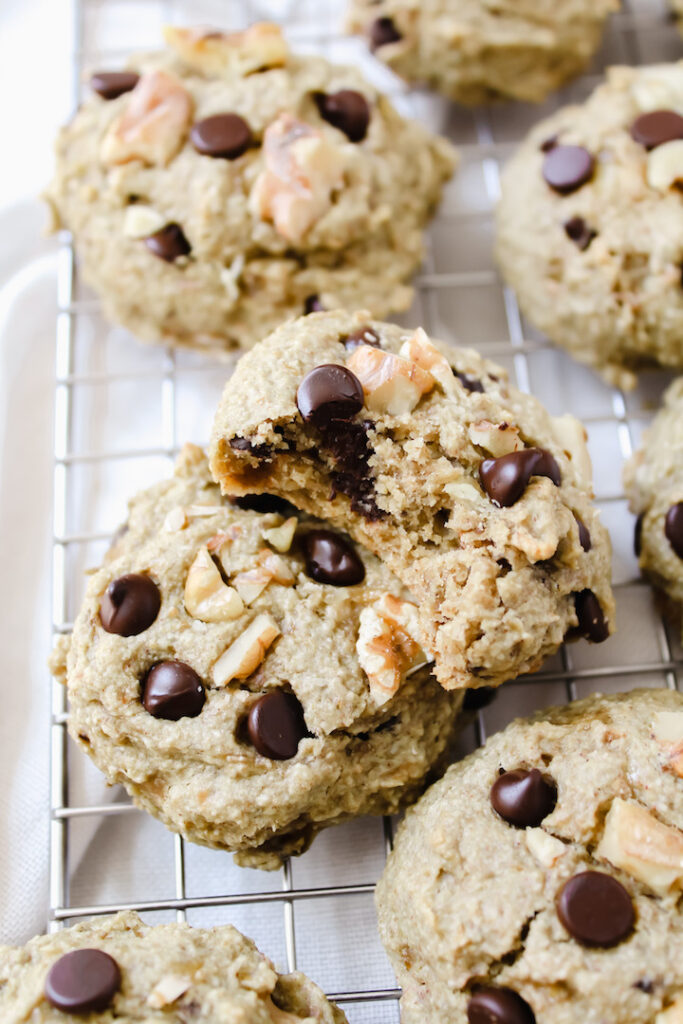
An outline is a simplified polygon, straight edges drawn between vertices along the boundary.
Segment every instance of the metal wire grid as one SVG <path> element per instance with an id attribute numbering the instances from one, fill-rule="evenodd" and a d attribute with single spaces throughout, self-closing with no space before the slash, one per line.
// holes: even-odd
<path id="1" fill-rule="evenodd" d="M 179 446 L 178 391 L 181 373 L 195 378 L 207 366 L 168 349 L 151 369 L 142 358 L 116 370 L 80 366 L 77 338 L 81 321 L 96 313 L 97 302 L 79 292 L 71 240 L 65 235 L 60 241 L 57 294 L 52 607 L 54 636 L 69 632 L 80 563 L 70 553 L 108 540 L 108 530 L 71 529 L 72 472 L 77 466 L 87 473 L 104 464 L 156 457 L 173 460 Z M 128 802 L 89 806 L 70 802 L 65 690 L 54 682 L 52 694 L 51 752 L 49 930 L 56 930 L 74 919 L 132 908 L 141 912 L 172 911 L 182 921 L 188 909 L 275 904 L 282 909 L 287 970 L 297 969 L 296 905 L 318 900 L 341 900 L 373 893 L 373 881 L 298 887 L 289 862 L 282 868 L 279 887 L 264 885 L 262 890 L 188 895 L 186 885 L 186 850 L 183 838 L 174 835 L 173 895 L 168 898 L 92 905 L 70 901 L 69 827 L 80 819 L 106 819 L 140 812 Z M 448 204 L 432 235 L 415 306 L 408 317 L 438 335 L 449 334 L 441 303 L 444 296 L 462 300 L 477 288 L 496 290 L 504 311 L 506 335 L 459 339 L 476 343 L 485 354 L 509 363 L 521 388 L 538 391 L 537 382 L 548 383 L 547 373 L 533 361 L 550 350 L 547 342 L 524 324 L 512 292 L 501 285 L 493 268 L 443 268 L 436 232 L 442 229 L 463 230 L 468 223 L 483 237 L 498 190 L 499 165 L 525 125 L 509 130 L 502 109 L 456 114 L 455 138 L 465 159 L 462 174 L 474 168 L 481 177 L 485 199 L 481 209 Z M 682 686 L 683 656 L 673 631 L 660 617 L 651 618 L 645 656 L 634 657 L 626 639 L 624 657 L 610 640 L 611 655 L 605 660 L 599 649 L 565 648 L 537 674 L 507 684 L 481 712 L 462 745 L 474 748 L 515 714 L 562 699 L 570 700 L 599 688 L 622 689 L 643 680 L 650 685 Z M 83 388 L 110 388 L 127 381 L 144 382 L 149 389 L 160 388 L 161 445 L 151 447 L 92 450 L 75 443 L 75 407 Z M 632 0 L 613 21 L 605 57 L 636 63 L 654 59 L 651 37 L 664 30 L 663 14 L 652 2 Z M 608 406 L 582 412 L 589 429 L 607 426 L 615 433 L 620 460 L 629 458 L 648 412 L 646 398 L 601 389 Z M 282 2 L 286 25 L 298 45 L 335 56 L 338 4 Z M 128 48 L 105 50 L 90 45 L 88 19 L 114 8 L 129 19 L 142 5 L 136 0 L 85 0 L 76 6 L 76 35 L 74 51 L 74 97 L 78 99 L 83 68 L 108 59 L 111 66 Z M 339 986 L 328 994 L 344 1006 L 353 1020 L 397 1021 L 397 988 L 368 986 L 352 989 Z M 405 108 L 418 115 L 425 95 L 408 91 L 386 75 L 381 84 Z M 618 609 L 627 594 L 637 594 L 639 616 L 648 600 L 646 585 L 632 573 L 616 587 Z M 198 4 L 157 3 L 167 21 L 199 22 Z M 270 13 L 267 1 L 235 4 L 235 17 L 244 24 Z M 607 519 L 609 507 L 623 509 L 625 497 L 618 485 L 598 495 Z M 209 0 L 202 6 L 212 22 L 226 24 L 225 5 Z M 572 92 L 581 96 L 595 83 L 595 76 L 585 76 Z M 391 847 L 392 822 L 386 818 L 383 829 L 384 856 Z M 377 1015 L 362 1015 L 362 1007 L 381 1007 Z M 536 110 L 521 114 L 532 121 L 540 115 Z M 579 370 L 584 384 L 589 371 Z M 616 43 L 616 59 L 609 50 Z"/>

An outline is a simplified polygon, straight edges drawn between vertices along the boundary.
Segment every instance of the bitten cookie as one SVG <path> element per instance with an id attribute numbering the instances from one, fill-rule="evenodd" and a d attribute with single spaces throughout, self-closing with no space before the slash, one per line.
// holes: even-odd
<path id="1" fill-rule="evenodd" d="M 368 314 L 319 313 L 285 325 L 242 359 L 226 388 L 214 422 L 211 469 L 227 494 L 264 490 L 283 495 L 303 509 L 321 515 L 375 552 L 412 592 L 419 605 L 423 648 L 435 661 L 436 676 L 445 687 L 495 685 L 536 667 L 561 644 L 568 631 L 599 642 L 607 638 L 613 623 L 609 539 L 592 504 L 591 468 L 582 425 L 571 416 L 552 419 L 536 399 L 511 387 L 505 370 L 468 350 L 452 349 L 430 340 L 422 329 L 413 331 L 368 319 Z"/>
<path id="2" fill-rule="evenodd" d="M 84 278 L 101 296 L 106 315 L 145 339 L 219 350 L 253 343 L 283 320 L 313 309 L 366 305 L 378 315 L 406 308 L 413 296 L 408 281 L 423 256 L 422 230 L 455 166 L 455 154 L 450 144 L 404 118 L 352 68 L 335 67 L 319 57 L 291 55 L 275 25 L 259 24 L 237 35 L 169 27 L 166 51 L 132 58 L 126 71 L 96 73 L 90 81 L 91 93 L 58 137 L 56 176 L 47 194 L 58 223 L 73 232 Z"/>
<path id="3" fill-rule="evenodd" d="M 683 175 L 683 67 L 682 63 L 639 68 L 615 67 L 583 106 L 566 107 L 534 128 L 504 171 L 497 220 L 497 258 L 506 280 L 516 289 L 521 308 L 530 321 L 579 360 L 599 370 L 610 383 L 632 388 L 636 370 L 654 364 L 683 368 L 683 196 L 677 184 Z"/>
<path id="4" fill-rule="evenodd" d="M 112 783 L 122 782 L 136 803 L 194 842 L 237 851 L 239 864 L 275 869 L 286 855 L 304 852 L 319 829 L 365 813 L 390 813 L 417 796 L 447 758 L 460 702 L 459 696 L 446 694 L 425 668 L 409 673 L 427 660 L 419 644 L 417 609 L 394 576 L 375 557 L 323 523 L 301 517 L 277 498 L 254 498 L 241 508 L 221 498 L 200 448 L 185 446 L 172 479 L 146 490 L 131 503 L 129 524 L 104 566 L 92 576 L 70 640 L 54 654 L 54 671 L 68 684 L 70 733 Z"/>
<path id="5" fill-rule="evenodd" d="M 613 697 L 598 696 L 517 721 L 448 772 L 407 815 L 376 891 L 381 935 L 403 989 L 402 1024 L 575 1024 L 580 1021 L 632 1024 L 678 1024 L 683 1010 L 683 694 L 662 689 L 638 691 Z"/>
<path id="6" fill-rule="evenodd" d="M 668 594 L 676 605 L 683 606 L 683 376 L 672 383 L 665 394 L 663 406 L 645 435 L 643 447 L 635 454 L 625 468 L 625 484 L 632 511 L 638 516 L 636 528 L 636 551 L 641 569 L 651 578 L 654 584 Z"/>
<path id="7" fill-rule="evenodd" d="M 145 925 L 136 913 L 128 912 L 101 918 L 34 939 L 22 948 L 0 947 L 0 1014 L 4 1024 L 66 1024 L 70 1022 L 143 1022 L 147 1024 L 236 1024 L 237 1020 L 258 1024 L 344 1024 L 346 1016 L 302 973 L 279 975 L 269 960 L 257 950 L 253 942 L 228 925 L 205 930 L 182 924 Z"/>
<path id="8" fill-rule="evenodd" d="M 619 0 L 571 0 L 559 4 L 545 0 L 418 0 L 352 0 L 349 19 L 351 29 L 365 34 L 375 55 L 408 81 L 425 83 L 461 103 L 472 105 L 503 99 L 538 101 L 583 70 L 600 43 L 604 22 L 608 15 L 619 8 Z"/>

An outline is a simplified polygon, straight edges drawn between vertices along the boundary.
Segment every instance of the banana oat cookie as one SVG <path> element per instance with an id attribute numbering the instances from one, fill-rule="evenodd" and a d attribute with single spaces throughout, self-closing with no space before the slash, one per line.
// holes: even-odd
<path id="1" fill-rule="evenodd" d="M 619 7 L 619 0 L 507 0 L 369 0 L 352 0 L 349 21 L 351 29 L 365 34 L 375 55 L 408 81 L 425 83 L 459 102 L 474 105 L 504 98 L 538 102 L 583 70 L 600 43 L 605 18 Z"/>
<path id="2" fill-rule="evenodd" d="M 427 659 L 420 647 L 416 607 L 396 578 L 373 555 L 318 521 L 303 517 L 278 499 L 257 497 L 231 504 L 211 481 L 205 456 L 196 446 L 184 447 L 173 478 L 150 488 L 132 501 L 128 529 L 116 543 L 104 566 L 92 576 L 67 649 L 57 648 L 52 668 L 68 684 L 70 733 L 112 783 L 122 782 L 136 803 L 194 842 L 236 851 L 238 863 L 274 869 L 286 855 L 303 852 L 320 829 L 364 813 L 390 813 L 417 796 L 448 756 L 460 702 L 459 695 L 446 694 L 424 667 L 413 670 Z"/>
<path id="3" fill-rule="evenodd" d="M 313 982 L 298 972 L 281 976 L 250 940 L 228 925 L 205 930 L 183 924 L 145 925 L 135 913 L 129 912 L 101 918 L 31 940 L 24 948 L 0 947 L 0 1016 L 4 1024 L 57 1024 L 119 1021 L 123 1024 L 236 1024 L 237 1020 L 257 1024 L 344 1024 L 346 1017 Z"/>
<path id="4" fill-rule="evenodd" d="M 453 147 L 415 122 L 405 120 L 355 69 L 333 66 L 320 57 L 291 55 L 276 25 L 260 24 L 234 36 L 197 29 L 167 28 L 166 51 L 132 57 L 125 72 L 97 72 L 90 81 L 91 93 L 58 137 L 56 175 L 47 195 L 58 223 L 73 232 L 84 278 L 101 296 L 107 316 L 147 340 L 222 350 L 251 344 L 283 320 L 313 309 L 366 305 L 378 315 L 407 308 L 413 295 L 408 280 L 423 256 L 422 232 L 456 163 Z"/>
<path id="5" fill-rule="evenodd" d="M 672 383 L 665 394 L 663 406 L 645 436 L 643 445 L 626 466 L 624 476 L 631 509 L 638 516 L 636 530 L 636 550 L 642 570 L 652 579 L 653 583 L 669 595 L 676 606 L 683 606 L 683 376 Z"/>
<path id="6" fill-rule="evenodd" d="M 663 689 L 587 699 L 515 722 L 449 771 L 405 817 L 376 894 L 381 934 L 403 988 L 402 1024 L 569 1024 L 617 1021 L 621 1024 L 679 1024 L 683 1010 L 683 694 Z"/>
<path id="7" fill-rule="evenodd" d="M 318 313 L 285 325 L 241 359 L 218 408 L 212 439 L 212 472 L 227 494 L 261 490 L 283 495 L 307 512 L 320 514 L 376 553 L 416 597 L 420 607 L 421 646 L 435 661 L 436 676 L 446 688 L 494 685 L 537 667 L 571 632 L 602 642 L 612 629 L 614 611 L 610 583 L 610 544 L 592 501 L 591 469 L 582 425 L 571 416 L 552 419 L 537 400 L 509 385 L 506 371 L 469 350 L 450 349 L 425 334 L 369 319 L 368 314 Z"/>
<path id="8" fill-rule="evenodd" d="M 497 257 L 504 276 L 516 290 L 523 313 L 553 341 L 567 348 L 578 360 L 598 369 L 609 382 L 632 388 L 637 370 L 652 364 L 683 368 L 683 194 L 677 184 L 683 175 L 683 63 L 638 68 L 614 67 L 605 81 L 583 105 L 566 107 L 534 128 L 504 171 L 497 220 Z"/>

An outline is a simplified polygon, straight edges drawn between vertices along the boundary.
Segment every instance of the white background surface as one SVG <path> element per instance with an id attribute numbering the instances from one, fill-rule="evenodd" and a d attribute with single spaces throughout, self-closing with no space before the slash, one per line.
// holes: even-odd
<path id="1" fill-rule="evenodd" d="M 72 18 L 69 0 L 1 0 L 0 5 L 0 136 L 5 142 L 0 170 L 0 574 L 3 598 L 0 619 L 0 776 L 0 941 L 21 941 L 46 926 L 47 908 L 49 682 L 44 663 L 50 647 L 50 584 L 56 243 L 39 237 L 44 214 L 33 198 L 50 176 L 53 130 L 71 111 Z M 666 375 L 654 375 L 625 402 L 563 354 L 544 347 L 531 329 L 519 323 L 513 301 L 502 290 L 491 260 L 492 210 L 499 162 L 530 124 L 560 102 L 585 95 L 597 78 L 588 77 L 539 109 L 508 105 L 474 117 L 424 93 L 405 90 L 353 40 L 326 41 L 326 51 L 339 61 L 363 61 L 373 79 L 392 92 L 403 110 L 448 133 L 461 148 L 464 163 L 429 234 L 430 249 L 422 291 L 406 320 L 445 338 L 477 346 L 502 361 L 556 413 L 571 411 L 586 418 L 594 461 L 598 502 L 614 540 L 619 634 L 598 649 L 580 643 L 545 667 L 545 680 L 504 687 L 478 724 L 483 734 L 536 707 L 602 689 L 682 683 L 681 652 L 672 630 L 663 630 L 648 588 L 639 582 L 631 547 L 632 521 L 621 495 L 621 460 L 656 406 Z M 74 386 L 71 452 L 105 455 L 115 449 L 134 448 L 140 457 L 81 464 L 69 470 L 68 532 L 108 533 L 122 520 L 129 495 L 169 469 L 169 458 L 144 456 L 142 450 L 189 440 L 204 442 L 226 370 L 199 357 L 180 353 L 173 368 L 175 436 L 169 437 L 169 358 L 162 350 L 143 347 L 124 331 L 107 327 L 87 299 L 75 321 L 73 373 L 125 373 L 126 379 Z M 64 912 L 123 902 L 156 902 L 176 895 L 173 838 L 155 821 L 135 811 L 101 820 L 93 815 L 69 824 L 71 884 Z M 294 902 L 297 962 L 329 991 L 392 988 L 394 981 L 376 935 L 371 895 Z M 95 64 L 118 66 L 119 48 L 155 46 L 163 20 L 237 25 L 248 5 L 229 0 L 161 4 L 152 0 L 87 0 L 85 42 Z M 383 865 L 382 822 L 365 820 L 326 833 L 291 868 L 295 888 L 374 882 Z M 607 61 L 671 59 L 683 53 L 678 37 L 657 0 L 637 0 L 634 12 L 615 19 L 596 69 Z M 282 889 L 283 877 L 236 869 L 228 856 L 186 845 L 186 886 L 189 899 Z M 235 923 L 281 964 L 287 964 L 283 905 L 278 900 L 266 905 L 190 906 L 187 919 L 194 924 Z M 313 50 L 321 43 L 312 33 L 322 18 L 328 30 L 342 6 L 335 0 L 260 3 L 262 12 L 296 11 L 298 42 Z M 105 792 L 99 776 L 80 753 L 72 753 L 70 804 L 87 807 L 122 795 Z M 98 561 L 105 542 L 67 548 L 68 616 L 75 615 L 83 588 L 83 571 Z M 348 1005 L 352 1023 L 396 1021 L 393 1001 Z M 173 919 L 170 911 L 151 911 L 149 920 Z M 475 744 L 473 728 L 463 738 L 463 748 Z"/>

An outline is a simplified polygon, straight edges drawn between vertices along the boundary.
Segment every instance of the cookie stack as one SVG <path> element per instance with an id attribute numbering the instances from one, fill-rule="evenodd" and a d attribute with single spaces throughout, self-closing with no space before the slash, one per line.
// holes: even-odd
<path id="1" fill-rule="evenodd" d="M 458 733 L 481 694 L 538 668 L 566 642 L 604 643 L 615 629 L 610 540 L 595 507 L 585 428 L 571 415 L 551 416 L 538 399 L 515 388 L 503 366 L 380 317 L 408 308 L 426 226 L 458 159 L 450 144 L 404 118 L 355 70 L 291 54 L 277 26 L 260 24 L 238 33 L 169 27 L 164 50 L 92 75 L 90 95 L 58 138 L 56 176 L 47 194 L 57 223 L 71 230 L 82 270 L 110 318 L 148 340 L 220 352 L 246 348 L 223 392 L 208 449 L 182 445 L 172 476 L 131 498 L 128 517 L 89 583 L 71 635 L 58 642 L 50 667 L 69 692 L 69 734 L 112 783 L 122 783 L 136 804 L 190 841 L 234 853 L 237 864 L 271 870 L 306 850 L 320 830 L 361 815 L 408 811 L 376 893 L 381 935 L 403 989 L 402 1022 L 490 1024 L 681 1024 L 683 1008 L 683 694 L 655 689 L 581 700 L 513 723 L 469 757 L 452 765 Z M 683 62 L 641 69 L 616 68 L 583 106 L 566 107 L 534 129 L 506 170 L 498 216 L 497 259 L 531 321 L 611 381 L 629 387 L 646 364 L 683 368 Z M 111 1021 L 283 1024 L 346 1018 L 301 974 L 282 975 L 235 929 L 146 924 L 125 912 L 0 951 L 0 1014 L 5 1022 Z M 538 100 L 584 67 L 617 0 L 568 4 L 353 0 L 349 19 L 391 68 L 467 104 L 504 97 Z M 683 392 L 679 379 L 626 474 L 642 568 L 675 604 L 683 603 Z"/>

